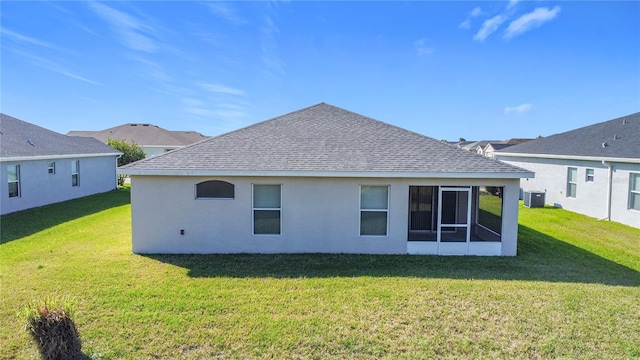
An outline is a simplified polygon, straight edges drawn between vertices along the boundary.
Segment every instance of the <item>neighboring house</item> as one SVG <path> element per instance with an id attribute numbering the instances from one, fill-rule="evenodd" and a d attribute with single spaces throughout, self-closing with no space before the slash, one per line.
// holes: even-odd
<path id="1" fill-rule="evenodd" d="M 5 214 L 112 190 L 116 189 L 116 160 L 121 153 L 93 138 L 73 137 L 60 134 L 4 114 L 0 114 L 0 172 L 1 180 L 0 214 Z"/>
<path id="2" fill-rule="evenodd" d="M 501 142 L 498 140 L 482 140 L 480 141 L 466 141 L 455 144 L 457 147 L 467 151 L 474 152 L 476 152 L 482 155 L 482 153 L 478 151 L 481 150 L 490 142 Z"/>
<path id="3" fill-rule="evenodd" d="M 152 124 L 142 123 L 130 123 L 99 131 L 70 131 L 67 135 L 74 136 L 93 137 L 105 143 L 110 138 L 124 140 L 130 142 L 132 141 L 141 146 L 147 157 L 151 157 L 189 145 L 208 138 L 200 133 L 193 131 L 171 131 Z"/>
<path id="4" fill-rule="evenodd" d="M 477 153 L 484 156 L 493 158 L 494 157 L 493 153 L 498 150 L 502 150 L 509 147 L 530 141 L 531 139 L 509 139 L 509 140 L 497 142 L 488 142 L 483 148 L 478 146 Z"/>
<path id="5" fill-rule="evenodd" d="M 495 157 L 504 162 L 530 170 L 536 174 L 536 178 L 522 180 L 521 185 L 523 191 L 538 191 L 545 192 L 545 203 L 600 219 L 607 219 L 640 228 L 640 112 L 627 116 L 542 138 L 495 152 Z"/>
<path id="6" fill-rule="evenodd" d="M 133 251 L 137 253 L 350 253 L 396 254 L 517 255 L 519 179 L 534 176 L 531 172 L 452 147 L 446 143 L 326 104 L 321 103 L 168 153 L 123 166 L 117 171 L 131 175 L 132 229 Z M 502 197 L 489 195 L 488 186 Z"/>

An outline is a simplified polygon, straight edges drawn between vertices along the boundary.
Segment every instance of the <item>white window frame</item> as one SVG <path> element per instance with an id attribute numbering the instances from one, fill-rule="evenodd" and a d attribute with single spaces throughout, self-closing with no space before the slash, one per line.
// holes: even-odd
<path id="1" fill-rule="evenodd" d="M 15 196 L 10 196 L 9 188 L 7 193 L 9 198 L 20 198 L 21 196 L 21 190 L 20 171 L 20 167 L 19 163 L 14 165 L 7 165 L 7 171 L 8 171 L 9 167 L 15 167 L 16 179 L 14 180 L 10 180 L 7 172 L 7 178 L 8 184 L 16 183 L 17 185 L 17 195 Z"/>
<path id="2" fill-rule="evenodd" d="M 282 236 L 282 212 L 283 188 L 282 184 L 252 184 L 252 209 L 251 213 L 252 227 L 252 235 L 259 236 Z M 272 211 L 276 210 L 280 212 L 279 221 L 279 225 L 280 229 L 279 233 L 275 234 L 271 234 L 255 233 L 255 211 L 259 211 L 261 210 L 268 211 Z M 255 186 L 280 186 L 280 208 L 268 208 L 258 207 L 260 208 L 255 207 Z"/>
<path id="3" fill-rule="evenodd" d="M 360 185 L 358 194 L 359 202 L 358 232 L 359 236 L 364 237 L 388 237 L 390 224 L 389 219 L 390 195 L 390 184 L 379 185 L 375 184 L 371 185 L 367 184 L 365 185 Z M 386 212 L 386 231 L 384 235 L 375 235 L 363 234 L 361 233 L 362 223 L 362 214 L 364 211 L 369 212 Z M 362 187 L 387 187 L 387 209 L 367 209 L 362 207 Z"/>
<path id="4" fill-rule="evenodd" d="M 636 177 L 640 178 L 640 173 L 630 173 L 629 180 L 629 198 L 628 205 L 630 210 L 640 211 L 640 200 L 637 204 L 632 200 L 635 194 L 636 195 L 640 195 L 640 189 L 634 189 L 634 185 L 635 183 L 634 178 Z"/>
<path id="5" fill-rule="evenodd" d="M 585 181 L 588 182 L 594 182 L 595 174 L 595 170 L 592 168 L 587 168 L 585 171 Z"/>
<path id="6" fill-rule="evenodd" d="M 51 175 L 55 174 L 55 162 L 50 162 L 48 165 L 48 174 L 52 174 Z"/>
<path id="7" fill-rule="evenodd" d="M 80 169 L 80 161 L 78 160 L 72 160 L 71 167 L 71 171 L 72 187 L 79 187 L 80 185 L 80 175 L 79 177 Z M 76 180 L 74 185 L 74 175 Z M 74 163 L 75 165 L 75 173 L 74 170 Z"/>
<path id="8" fill-rule="evenodd" d="M 566 197 L 572 198 L 576 198 L 577 196 L 577 171 L 578 171 L 576 167 L 568 167 L 567 174 L 566 193 Z M 571 176 L 572 170 L 573 170 L 576 176 L 575 177 L 576 181 L 571 181 Z M 570 188 L 571 190 L 571 185 L 574 185 L 576 191 L 572 194 L 571 195 Z"/>

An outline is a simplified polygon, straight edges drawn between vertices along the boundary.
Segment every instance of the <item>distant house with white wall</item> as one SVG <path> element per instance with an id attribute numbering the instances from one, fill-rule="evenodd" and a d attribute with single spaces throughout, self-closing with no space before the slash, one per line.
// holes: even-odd
<path id="1" fill-rule="evenodd" d="M 124 166 L 117 171 L 131 175 L 132 230 L 133 252 L 138 253 L 336 253 L 477 255 L 515 256 L 517 248 L 519 179 L 533 177 L 531 172 L 454 147 L 446 143 L 333 106 L 322 103 L 163 154 Z M 489 194 L 487 187 L 499 188 L 500 197 Z"/>
<path id="2" fill-rule="evenodd" d="M 640 112 L 630 115 L 535 140 L 494 152 L 495 158 L 507 163 L 535 172 L 536 178 L 521 180 L 522 191 L 538 191 L 545 192 L 545 202 L 549 204 L 600 219 L 607 219 L 640 228 Z"/>
<path id="3" fill-rule="evenodd" d="M 0 211 L 1 215 L 116 189 L 116 162 L 120 152 L 93 138 L 66 136 L 4 114 L 0 114 L 0 193 Z"/>
<path id="4" fill-rule="evenodd" d="M 105 143 L 110 139 L 115 139 L 124 140 L 128 142 L 132 141 L 141 146 L 147 157 L 150 157 L 183 147 L 208 138 L 200 133 L 195 131 L 170 131 L 149 123 L 128 123 L 122 125 L 98 131 L 70 131 L 66 135 L 74 136 L 93 137 Z"/>

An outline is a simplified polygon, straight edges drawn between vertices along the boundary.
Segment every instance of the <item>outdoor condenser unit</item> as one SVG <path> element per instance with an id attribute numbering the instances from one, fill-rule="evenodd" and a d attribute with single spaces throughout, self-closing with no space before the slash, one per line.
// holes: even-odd
<path id="1" fill-rule="evenodd" d="M 528 191 L 524 192 L 524 205 L 525 207 L 534 208 L 540 208 L 544 207 L 545 201 L 545 192 L 539 191 Z"/>

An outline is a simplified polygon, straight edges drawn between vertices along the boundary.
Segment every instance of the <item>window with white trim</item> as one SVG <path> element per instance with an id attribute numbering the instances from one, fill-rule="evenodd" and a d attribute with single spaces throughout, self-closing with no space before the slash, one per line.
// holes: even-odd
<path id="1" fill-rule="evenodd" d="M 594 169 L 588 168 L 586 170 L 586 177 L 585 181 L 588 182 L 593 182 L 594 180 Z"/>
<path id="2" fill-rule="evenodd" d="M 362 185 L 360 188 L 360 236 L 386 236 L 388 231 L 389 186 L 366 186 Z"/>
<path id="3" fill-rule="evenodd" d="M 51 174 L 55 174 L 55 162 L 51 162 L 50 164 L 49 162 L 48 169 L 48 173 Z"/>
<path id="4" fill-rule="evenodd" d="M 213 198 L 214 199 L 234 199 L 234 185 L 230 183 L 225 181 L 215 180 L 209 180 L 196 184 L 196 198 L 199 199 Z"/>
<path id="5" fill-rule="evenodd" d="M 570 167 L 568 168 L 567 177 L 567 183 L 566 196 L 569 197 L 574 198 L 576 197 L 577 187 L 577 168 Z"/>
<path id="6" fill-rule="evenodd" d="M 8 181 L 8 194 L 9 198 L 20 197 L 20 165 L 7 165 Z"/>
<path id="7" fill-rule="evenodd" d="M 629 209 L 640 210 L 640 173 L 630 173 L 630 180 L 629 203 Z"/>
<path id="8" fill-rule="evenodd" d="M 258 235 L 277 235 L 281 234 L 281 185 L 261 185 L 253 184 L 253 234 Z"/>
<path id="9" fill-rule="evenodd" d="M 79 160 L 73 160 L 71 163 L 71 175 L 72 185 L 73 187 L 78 186 L 79 186 Z"/>

